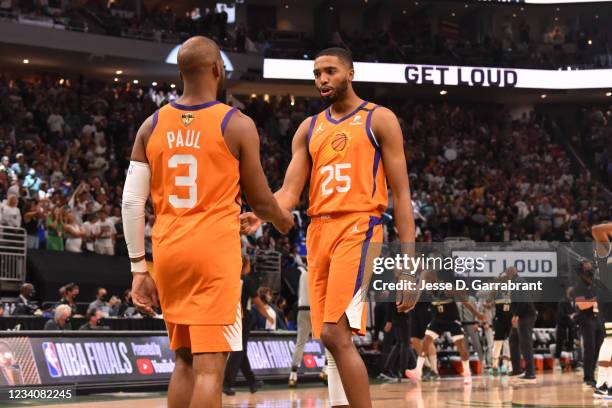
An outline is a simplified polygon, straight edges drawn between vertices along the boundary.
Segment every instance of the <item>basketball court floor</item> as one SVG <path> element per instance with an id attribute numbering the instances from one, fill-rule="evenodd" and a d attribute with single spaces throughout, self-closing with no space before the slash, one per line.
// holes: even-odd
<path id="1" fill-rule="evenodd" d="M 416 385 L 406 381 L 400 384 L 371 384 L 373 407 L 413 407 L 417 408 L 442 407 L 589 407 L 612 406 L 612 401 L 596 400 L 592 399 L 592 391 L 582 390 L 581 373 L 563 373 L 540 374 L 537 384 L 512 387 L 507 377 L 475 377 L 472 387 L 464 387 L 460 379 L 446 378 L 437 383 L 426 383 Z M 253 407 L 260 408 L 320 408 L 327 407 L 327 390 L 317 384 L 304 384 L 295 389 L 291 390 L 279 385 L 268 386 L 255 394 L 251 394 L 242 389 L 233 397 L 224 396 L 223 406 L 241 408 Z M 166 408 L 165 395 L 161 393 L 117 393 L 84 396 L 71 403 L 57 404 L 44 404 L 45 408 L 76 407 L 101 408 Z M 0 405 L 17 407 L 24 406 L 44 406 L 33 402 L 24 402 L 20 404 Z"/>

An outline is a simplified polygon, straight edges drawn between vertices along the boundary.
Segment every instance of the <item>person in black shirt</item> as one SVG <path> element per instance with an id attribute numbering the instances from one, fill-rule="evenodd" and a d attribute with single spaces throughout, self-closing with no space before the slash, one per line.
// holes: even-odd
<path id="1" fill-rule="evenodd" d="M 24 213 L 24 227 L 26 231 L 27 235 L 27 249 L 39 249 L 38 225 L 43 216 L 44 211 L 37 202 L 33 200 L 29 200 L 26 206 Z"/>
<path id="2" fill-rule="evenodd" d="M 612 223 L 607 223 L 594 226 L 592 229 L 592 234 L 596 243 L 595 256 L 599 273 L 599 279 L 596 286 L 596 291 L 598 307 L 604 322 L 605 334 L 605 338 L 600 348 L 598 359 L 598 375 L 594 397 L 612 397 L 612 245 L 611 241 L 612 235 Z"/>
<path id="3" fill-rule="evenodd" d="M 511 375 L 515 377 L 515 385 L 523 383 L 528 384 L 536 383 L 534 354 L 533 351 L 533 331 L 537 314 L 535 307 L 528 292 L 520 291 L 511 291 L 511 304 L 510 308 L 512 315 L 512 328 L 509 340 L 513 371 Z M 505 272 L 505 277 L 509 280 L 518 283 L 524 282 L 524 279 L 519 276 L 517 269 L 513 267 L 508 267 Z M 520 367 L 521 355 L 525 361 L 525 373 L 520 373 Z"/>
<path id="4" fill-rule="evenodd" d="M 62 298 L 58 303 L 58 305 L 67 305 L 71 308 L 73 317 L 83 317 L 78 314 L 78 309 L 76 304 L 75 299 L 79 292 L 79 286 L 73 283 L 69 283 L 59 290 L 62 294 Z"/>
<path id="5" fill-rule="evenodd" d="M 100 322 L 103 317 L 103 312 L 99 309 L 95 308 L 91 308 L 87 311 L 86 318 L 87 322 L 80 326 L 78 330 L 80 331 L 99 330 L 106 330 L 109 328 L 104 326 L 100 326 Z"/>
<path id="6" fill-rule="evenodd" d="M 250 366 L 247 354 L 247 345 L 253 321 L 251 311 L 251 306 L 255 306 L 258 312 L 269 321 L 273 321 L 273 317 L 269 316 L 264 305 L 257 292 L 257 285 L 254 279 L 250 276 L 251 268 L 249 259 L 243 255 L 243 265 L 241 279 L 242 286 L 241 297 L 242 319 L 242 350 L 230 353 L 227 361 L 226 366 L 223 388 L 223 392 L 227 395 L 235 395 L 236 391 L 232 388 L 234 384 L 238 371 L 241 370 L 249 385 L 251 393 L 255 393 L 263 384 L 262 382 L 257 380 Z"/>
<path id="7" fill-rule="evenodd" d="M 596 300 L 596 289 L 593 282 L 594 276 L 593 266 L 591 262 L 586 261 L 580 263 L 577 267 L 577 271 L 579 278 L 578 282 L 574 286 L 574 291 L 576 303 L 578 310 L 577 320 L 580 330 L 583 348 L 583 379 L 585 388 L 590 388 L 596 385 L 594 374 L 598 352 L 603 341 L 604 335 L 604 328 L 599 313 L 599 309 Z"/>
<path id="8" fill-rule="evenodd" d="M 573 318 L 575 312 L 575 308 L 573 298 L 573 287 L 567 287 L 564 294 L 558 304 L 557 316 L 556 339 L 555 358 L 559 360 L 559 364 L 561 365 L 561 354 L 564 349 L 571 352 L 573 349 L 575 334 Z"/>

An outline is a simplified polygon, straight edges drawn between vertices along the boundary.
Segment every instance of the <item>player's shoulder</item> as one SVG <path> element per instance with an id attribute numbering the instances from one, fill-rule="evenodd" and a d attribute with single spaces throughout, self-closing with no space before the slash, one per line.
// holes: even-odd
<path id="1" fill-rule="evenodd" d="M 378 105 L 374 104 L 370 109 L 372 110 L 373 120 L 376 119 L 386 120 L 389 119 L 397 119 L 397 117 L 394 112 L 390 109 L 382 105 Z"/>

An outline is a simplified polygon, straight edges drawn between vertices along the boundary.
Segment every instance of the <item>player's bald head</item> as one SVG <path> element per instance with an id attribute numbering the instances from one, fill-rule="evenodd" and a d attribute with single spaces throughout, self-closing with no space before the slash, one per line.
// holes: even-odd
<path id="1" fill-rule="evenodd" d="M 220 49 L 214 41 L 204 36 L 194 36 L 185 41 L 179 49 L 177 60 L 179 69 L 185 79 L 193 78 L 193 77 L 204 73 L 211 68 L 211 66 L 221 58 Z"/>

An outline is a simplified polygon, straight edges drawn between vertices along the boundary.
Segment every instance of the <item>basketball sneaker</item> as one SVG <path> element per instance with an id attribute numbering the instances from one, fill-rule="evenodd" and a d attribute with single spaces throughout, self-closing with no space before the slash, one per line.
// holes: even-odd
<path id="1" fill-rule="evenodd" d="M 594 390 L 593 397 L 596 398 L 603 398 L 608 396 L 609 392 L 609 390 L 605 383 L 604 384 Z"/>
<path id="2" fill-rule="evenodd" d="M 291 371 L 290 376 L 288 382 L 288 386 L 291 388 L 293 388 L 297 386 L 297 381 L 298 379 L 297 372 L 293 371 Z"/>
<path id="3" fill-rule="evenodd" d="M 514 378 L 512 384 L 515 385 L 532 384 L 536 384 L 537 380 L 535 375 L 527 375 L 526 373 L 522 373 Z"/>
<path id="4" fill-rule="evenodd" d="M 410 379 L 411 381 L 418 382 L 421 380 L 421 374 L 415 369 L 406 369 L 404 375 L 405 373 L 406 378 Z"/>

